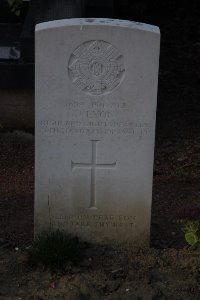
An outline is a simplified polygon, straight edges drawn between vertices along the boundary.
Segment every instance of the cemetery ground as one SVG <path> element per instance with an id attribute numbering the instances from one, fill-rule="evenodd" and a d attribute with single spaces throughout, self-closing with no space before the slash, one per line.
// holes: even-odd
<path id="1" fill-rule="evenodd" d="M 76 266 L 69 266 L 65 274 L 60 272 L 53 274 L 41 267 L 33 268 L 27 263 L 27 252 L 31 245 L 33 240 L 34 170 L 34 135 L 29 131 L 10 131 L 3 129 L 0 135 L 0 177 L 1 181 L 0 192 L 0 299 L 77 299 L 196 299 L 200 299 L 200 256 L 197 248 L 191 255 L 188 251 L 180 225 L 177 221 L 182 218 L 200 220 L 199 190 L 200 168 L 199 163 L 200 159 L 199 112 L 198 114 L 200 88 L 198 81 L 199 77 L 198 68 L 193 68 L 199 64 L 198 48 L 200 43 L 195 39 L 195 29 L 193 23 L 185 25 L 174 19 L 174 23 L 167 24 L 161 29 L 163 36 L 161 48 L 156 138 L 153 191 L 151 237 L 151 248 L 132 249 L 123 249 L 123 245 L 116 248 L 112 248 L 105 245 L 88 245 L 85 250 L 82 261 Z"/>
<path id="2" fill-rule="evenodd" d="M 31 245 L 33 237 L 33 228 L 34 138 L 31 133 L 19 131 L 1 133 L 1 182 L 5 183 L 1 187 L 0 250 L 1 262 L 0 299 L 200 299 L 200 256 L 190 255 L 184 240 L 184 235 L 177 221 L 182 217 L 199 219 L 200 215 L 198 185 L 200 176 L 199 159 L 200 139 L 195 135 L 196 129 L 192 130 L 193 135 L 188 136 L 186 127 L 184 133 L 171 129 L 171 137 L 157 137 L 155 160 L 152 217 L 151 240 L 151 248 L 134 249 L 112 248 L 102 245 L 98 246 L 88 245 L 83 255 L 83 259 L 78 266 L 69 267 L 65 274 L 60 273 L 52 274 L 41 267 L 33 268 L 28 264 L 27 248 Z M 193 121 L 188 119 L 191 126 Z M 173 125 L 173 118 L 169 121 Z"/>
<path id="3" fill-rule="evenodd" d="M 165 113 L 164 123 L 158 112 L 157 133 L 155 155 L 151 239 L 151 249 L 145 248 L 139 250 L 118 248 L 114 249 L 105 245 L 97 246 L 88 246 L 81 262 L 78 266 L 70 267 L 64 275 L 62 273 L 52 274 L 40 267 L 32 268 L 27 262 L 27 248 L 31 245 L 33 238 L 33 202 L 34 180 L 34 137 L 32 133 L 20 131 L 9 132 L 5 131 L 1 133 L 1 174 L 0 221 L 0 247 L 1 265 L 0 288 L 0 299 L 200 299 L 200 256 L 189 255 L 181 227 L 177 222 L 181 217 L 199 219 L 200 215 L 199 198 L 199 181 L 200 177 L 199 160 L 200 140 L 198 136 L 198 126 L 195 111 L 188 111 L 185 121 L 178 117 L 178 109 L 172 114 L 166 113 L 171 103 L 168 103 Z"/>

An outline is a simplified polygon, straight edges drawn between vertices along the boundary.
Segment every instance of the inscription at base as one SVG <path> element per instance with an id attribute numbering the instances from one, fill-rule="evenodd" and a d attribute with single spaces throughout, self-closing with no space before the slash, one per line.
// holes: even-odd
<path id="1" fill-rule="evenodd" d="M 135 216 L 126 216 L 120 215 L 116 216 L 110 215 L 58 215 L 60 216 L 55 216 L 53 217 L 52 226 L 65 227 L 82 227 L 103 228 L 119 228 L 126 227 L 130 228 L 134 227 L 135 222 L 136 218 Z"/>

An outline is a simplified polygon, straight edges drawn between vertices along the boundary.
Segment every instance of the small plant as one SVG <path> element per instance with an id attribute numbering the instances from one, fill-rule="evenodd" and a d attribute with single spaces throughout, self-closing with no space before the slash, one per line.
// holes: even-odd
<path id="1" fill-rule="evenodd" d="M 183 231 L 185 235 L 185 239 L 189 246 L 189 250 L 193 250 L 197 248 L 200 244 L 200 239 L 197 234 L 199 230 L 199 221 L 187 220 L 180 220 L 180 222 L 183 226 L 182 227 L 182 231 Z"/>
<path id="2" fill-rule="evenodd" d="M 46 269 L 48 269 L 52 272 L 61 271 L 65 272 L 67 267 L 70 265 L 77 264 L 81 259 L 81 247 L 82 245 L 78 238 L 67 234 L 65 232 L 58 230 L 54 231 L 45 231 L 38 235 L 30 251 L 29 256 L 29 263 L 33 266 L 40 264 Z"/>

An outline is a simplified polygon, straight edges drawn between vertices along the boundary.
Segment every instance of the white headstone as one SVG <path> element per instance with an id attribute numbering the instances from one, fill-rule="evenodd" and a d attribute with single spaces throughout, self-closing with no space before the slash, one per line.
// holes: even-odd
<path id="1" fill-rule="evenodd" d="M 115 243 L 134 243 L 138 245 L 148 243 L 150 230 L 153 168 L 155 126 L 160 35 L 158 27 L 129 21 L 102 19 L 69 19 L 42 23 L 36 26 L 36 161 L 35 184 L 35 233 L 50 227 L 54 229 L 59 228 L 92 242 Z"/>

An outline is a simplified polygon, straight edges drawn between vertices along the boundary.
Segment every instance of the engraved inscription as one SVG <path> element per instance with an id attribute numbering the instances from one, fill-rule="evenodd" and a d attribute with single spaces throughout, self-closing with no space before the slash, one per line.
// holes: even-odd
<path id="1" fill-rule="evenodd" d="M 97 209 L 96 204 L 96 169 L 111 169 L 116 167 L 116 162 L 108 164 L 98 164 L 97 161 L 97 143 L 100 141 L 96 140 L 91 140 L 92 144 L 92 156 L 91 163 L 78 163 L 71 161 L 71 169 L 73 170 L 76 168 L 90 168 L 91 170 L 91 174 L 90 193 L 90 204 L 89 208 L 92 209 Z"/>
<path id="2" fill-rule="evenodd" d="M 68 69 L 69 76 L 73 83 L 83 91 L 93 95 L 99 95 L 107 93 L 111 91 L 120 84 L 123 78 L 125 70 L 123 57 L 119 51 L 115 47 L 109 43 L 101 40 L 93 40 L 84 43 L 77 47 L 71 55 L 69 60 Z"/>
<path id="3" fill-rule="evenodd" d="M 132 137 L 136 140 L 142 140 L 148 137 L 152 132 L 152 125 L 146 120 L 138 120 L 138 117 L 132 115 L 132 109 L 129 103 L 122 101 L 115 101 L 115 98 L 110 101 L 106 101 L 94 99 L 91 100 L 91 97 L 84 97 L 87 101 L 76 99 L 68 100 L 66 104 L 63 107 L 64 116 L 59 118 L 50 118 L 40 120 L 40 127 L 43 132 L 50 137 L 57 136 L 71 136 L 84 135 L 89 137 L 89 140 L 101 140 L 103 136 Z"/>
<path id="4" fill-rule="evenodd" d="M 112 228 L 120 228 L 124 227 L 129 228 L 133 228 L 135 224 L 136 218 L 135 216 L 119 215 L 89 215 L 83 214 L 85 215 L 54 215 L 53 218 L 53 224 L 54 226 L 65 227 L 65 226 L 70 227 L 89 227 L 105 229 Z"/>
<path id="5" fill-rule="evenodd" d="M 145 122 L 137 122 L 126 120 L 119 121 L 111 120 L 110 121 L 106 120 L 98 121 L 94 120 L 88 121 L 81 121 L 83 120 L 78 121 L 69 119 L 70 120 L 50 120 L 46 119 L 40 121 L 41 130 L 46 134 L 51 136 L 58 135 L 64 135 L 68 136 L 81 135 L 81 136 L 86 135 L 86 136 L 99 135 L 99 139 L 101 135 L 110 136 L 118 135 L 119 136 L 133 136 L 140 140 L 150 135 L 151 131 L 151 127 L 149 123 Z"/>

